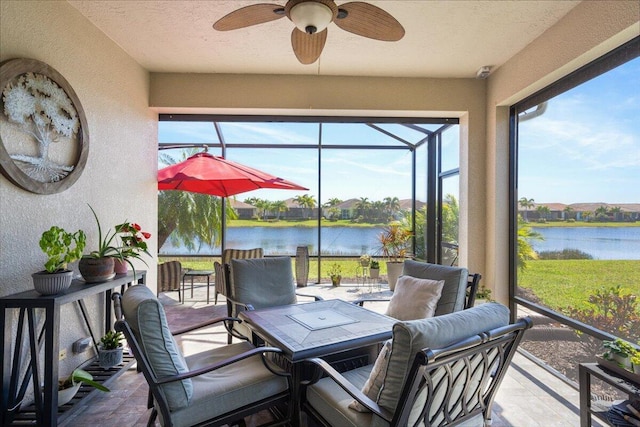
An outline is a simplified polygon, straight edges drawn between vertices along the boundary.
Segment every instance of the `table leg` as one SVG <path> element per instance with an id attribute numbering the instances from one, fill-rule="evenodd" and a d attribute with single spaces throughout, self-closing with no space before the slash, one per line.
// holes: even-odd
<path id="1" fill-rule="evenodd" d="M 579 365 L 579 385 L 580 419 L 580 427 L 591 427 L 591 417 L 590 408 L 591 404 L 590 400 L 591 380 L 590 375 L 585 368 L 581 365 Z"/>
<path id="2" fill-rule="evenodd" d="M 182 299 L 181 303 L 184 304 L 184 301 L 186 297 L 185 290 L 185 277 L 183 274 L 182 281 Z"/>
<path id="3" fill-rule="evenodd" d="M 209 304 L 210 298 L 210 275 L 207 275 L 207 304 Z"/>
<path id="4" fill-rule="evenodd" d="M 191 276 L 191 297 L 193 300 L 193 296 L 194 280 L 194 276 Z"/>

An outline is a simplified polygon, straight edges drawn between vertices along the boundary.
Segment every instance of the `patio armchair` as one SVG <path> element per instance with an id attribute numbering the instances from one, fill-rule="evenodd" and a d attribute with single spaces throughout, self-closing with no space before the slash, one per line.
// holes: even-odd
<path id="1" fill-rule="evenodd" d="M 215 281 L 214 304 L 217 304 L 218 294 L 226 295 L 226 288 L 225 265 L 228 265 L 232 259 L 261 258 L 263 257 L 263 248 L 254 248 L 252 249 L 225 249 L 222 254 L 221 262 L 214 261 Z"/>
<path id="2" fill-rule="evenodd" d="M 293 304 L 297 303 L 297 296 L 309 297 L 315 300 L 322 300 L 320 296 L 302 294 L 297 292 L 290 257 L 274 257 L 272 258 L 238 259 L 232 259 L 230 265 L 230 271 L 227 271 L 227 305 L 229 317 L 236 317 L 240 311 Z M 235 322 L 232 328 L 226 328 L 230 331 L 228 339 L 231 343 L 232 336 L 249 337 L 250 331 L 244 325 Z"/>
<path id="3" fill-rule="evenodd" d="M 141 285 L 135 285 L 126 290 L 122 296 L 118 292 L 113 295 L 114 310 L 116 317 L 115 329 L 123 333 L 149 386 L 152 410 L 147 426 L 153 426 L 158 415 L 161 426 L 219 425 L 242 423 L 244 417 L 275 406 L 282 408 L 290 401 L 290 375 L 282 371 L 269 361 L 267 355 L 282 352 L 278 349 L 267 347 L 257 348 L 245 341 L 240 343 L 206 350 L 184 358 L 173 336 L 225 321 L 240 321 L 226 317 L 214 319 L 173 333 L 169 330 L 163 306 L 148 287 Z M 272 425 L 284 425 L 290 422 L 292 412 L 288 409 L 281 422 Z"/>
<path id="4" fill-rule="evenodd" d="M 375 364 L 339 373 L 321 359 L 310 359 L 305 362 L 317 368 L 314 377 L 307 381 L 302 381 L 302 408 L 313 425 L 344 427 L 389 426 L 403 426 L 482 425 L 490 425 L 491 411 L 493 400 L 523 334 L 533 324 L 527 317 L 509 325 L 509 309 L 496 302 L 448 314 L 419 320 L 398 322 L 393 326 L 393 338 L 386 342 Z"/>
<path id="5" fill-rule="evenodd" d="M 405 260 L 401 277 L 406 276 L 418 279 L 438 281 L 443 281 L 441 292 L 433 311 L 433 315 L 437 316 L 451 313 L 465 309 L 473 306 L 481 275 L 477 274 L 469 275 L 467 268 L 446 266 L 411 260 Z M 368 301 L 389 301 L 389 298 L 360 298 L 353 302 L 362 306 Z M 410 319 L 405 317 L 401 320 L 411 320 L 421 318 L 417 316 Z M 424 297 L 426 304 L 428 301 L 428 295 Z M 412 295 L 406 295 L 408 300 L 412 298 Z M 416 303 L 419 301 L 415 300 L 410 303 Z M 411 313 L 404 313 L 408 315 Z"/>
<path id="6" fill-rule="evenodd" d="M 178 261 L 170 261 L 158 265 L 158 292 L 162 292 L 177 291 L 178 293 L 179 301 L 181 301 L 181 281 L 182 281 L 184 272 L 181 263 Z"/>

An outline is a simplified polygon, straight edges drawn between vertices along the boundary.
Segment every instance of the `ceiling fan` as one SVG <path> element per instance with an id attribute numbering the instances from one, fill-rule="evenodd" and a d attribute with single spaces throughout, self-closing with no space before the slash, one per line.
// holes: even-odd
<path id="1" fill-rule="evenodd" d="M 228 31 L 268 22 L 279 19 L 285 16 L 295 24 L 291 37 L 293 50 L 298 60 L 303 64 L 312 64 L 318 59 L 324 47 L 327 36 L 327 27 L 332 21 L 341 29 L 361 36 L 384 41 L 398 41 L 404 36 L 405 31 L 401 24 L 390 14 L 378 7 L 364 2 L 348 2 L 339 6 L 332 0 L 288 0 L 285 5 L 263 3 L 247 6 L 234 11 L 220 18 L 212 27 L 219 31 Z"/>

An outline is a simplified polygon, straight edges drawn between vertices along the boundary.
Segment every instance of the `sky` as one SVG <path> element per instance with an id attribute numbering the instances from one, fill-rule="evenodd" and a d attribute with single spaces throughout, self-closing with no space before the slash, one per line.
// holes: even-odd
<path id="1" fill-rule="evenodd" d="M 550 100 L 544 114 L 534 119 L 521 122 L 519 130 L 519 168 L 518 198 L 525 197 L 539 203 L 640 203 L 640 57 Z M 322 203 L 333 197 L 343 200 L 365 197 L 372 201 L 382 200 L 386 197 L 411 198 L 411 152 L 407 150 L 337 150 L 328 148 L 322 150 Z M 229 148 L 226 157 L 305 186 L 310 191 L 258 190 L 237 196 L 239 200 L 256 197 L 272 200 L 281 200 L 309 193 L 318 199 L 318 150 L 301 148 L 273 149 L 237 149 Z M 312 123 L 222 123 L 226 143 L 277 144 L 294 144 L 311 147 L 320 137 L 319 125 Z M 323 124 L 321 135 L 323 144 L 346 144 L 403 147 L 402 143 L 363 124 Z M 169 143 L 218 143 L 213 124 L 160 122 L 159 141 Z M 458 167 L 458 129 L 456 125 L 443 135 L 443 169 Z M 382 125 L 385 129 L 412 143 L 420 141 L 426 135 L 399 125 Z M 418 149 L 417 199 L 426 200 L 424 177 L 426 152 Z M 220 148 L 210 147 L 209 153 L 221 155 Z M 177 150 L 164 150 L 168 154 L 181 157 Z M 450 190 L 458 183 L 455 179 L 446 186 Z M 423 125 L 426 129 L 435 130 L 438 125 Z"/>

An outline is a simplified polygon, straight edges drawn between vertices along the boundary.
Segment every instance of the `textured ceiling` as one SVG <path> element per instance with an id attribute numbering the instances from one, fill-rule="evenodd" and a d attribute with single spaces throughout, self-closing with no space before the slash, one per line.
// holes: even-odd
<path id="1" fill-rule="evenodd" d="M 513 1 L 411 0 L 369 1 L 392 14 L 404 27 L 407 35 L 398 42 L 385 42 L 368 39 L 344 31 L 330 23 L 325 48 L 319 60 L 311 65 L 300 65 L 291 49 L 290 36 L 293 25 L 287 18 L 238 30 L 219 32 L 211 28 L 214 22 L 231 11 L 260 1 L 221 0 L 125 1 L 69 0 L 67 1 L 146 69 L 153 72 L 291 74 L 305 74 L 359 76 L 436 77 L 471 78 L 481 66 L 488 65 L 497 68 L 540 35 L 577 5 L 580 1 Z M 271 3 L 285 5 L 285 0 L 267 0 Z M 338 6 L 346 1 L 337 1 Z"/>

